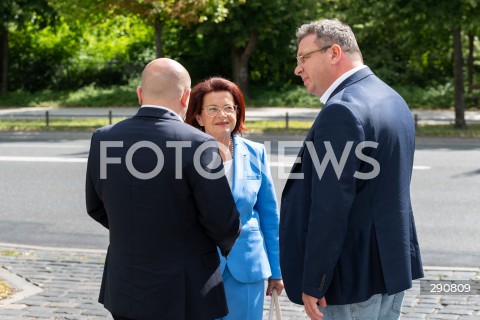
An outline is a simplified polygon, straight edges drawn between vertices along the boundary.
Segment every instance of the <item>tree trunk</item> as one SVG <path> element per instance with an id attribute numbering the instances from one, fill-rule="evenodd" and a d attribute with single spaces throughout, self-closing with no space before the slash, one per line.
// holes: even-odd
<path id="1" fill-rule="evenodd" d="M 156 54 L 156 58 L 160 58 L 163 56 L 162 37 L 163 30 L 164 24 L 162 20 L 161 22 L 161 19 L 157 17 L 154 22 L 155 36 Z"/>
<path id="2" fill-rule="evenodd" d="M 455 116 L 455 128 L 466 128 L 465 115 L 464 85 L 463 78 L 463 61 L 461 41 L 461 27 L 454 27 L 453 32 L 453 45 L 454 74 Z"/>
<path id="3" fill-rule="evenodd" d="M 474 50 L 474 46 L 475 34 L 473 31 L 469 31 L 468 37 L 469 41 L 469 49 L 467 63 L 467 76 L 468 82 L 467 80 L 469 92 L 472 92 L 473 79 L 474 69 L 474 55 L 473 57 Z"/>
<path id="4" fill-rule="evenodd" d="M 7 91 L 8 79 L 8 30 L 4 25 L 0 26 L 0 54 L 1 64 L 0 68 L 1 72 L 1 81 L 0 79 L 1 86 L 0 93 L 4 95 Z"/>
<path id="5" fill-rule="evenodd" d="M 258 36 L 258 32 L 254 30 L 251 32 L 249 40 L 245 47 L 232 47 L 232 58 L 233 80 L 239 87 L 242 91 L 245 97 L 250 98 L 249 81 L 249 70 L 248 66 L 250 57 L 255 49 Z"/>

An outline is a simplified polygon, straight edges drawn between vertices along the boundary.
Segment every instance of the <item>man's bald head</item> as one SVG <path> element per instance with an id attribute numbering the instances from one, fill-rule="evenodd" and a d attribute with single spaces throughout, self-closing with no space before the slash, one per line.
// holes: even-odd
<path id="1" fill-rule="evenodd" d="M 139 98 L 140 104 L 158 105 L 167 107 L 179 113 L 178 108 L 183 105 L 182 101 L 186 92 L 190 92 L 191 80 L 188 71 L 179 63 L 173 60 L 166 58 L 161 58 L 152 61 L 146 66 L 142 74 L 141 86 L 137 91 Z"/>

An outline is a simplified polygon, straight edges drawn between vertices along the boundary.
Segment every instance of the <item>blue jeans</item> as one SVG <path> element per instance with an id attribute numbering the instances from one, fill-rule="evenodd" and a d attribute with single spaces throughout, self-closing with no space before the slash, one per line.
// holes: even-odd
<path id="1" fill-rule="evenodd" d="M 320 312 L 324 314 L 323 320 L 395 320 L 399 319 L 405 292 L 404 291 L 393 295 L 381 294 L 375 294 L 367 300 L 363 302 L 344 305 L 329 305 L 325 308 L 319 307 Z"/>

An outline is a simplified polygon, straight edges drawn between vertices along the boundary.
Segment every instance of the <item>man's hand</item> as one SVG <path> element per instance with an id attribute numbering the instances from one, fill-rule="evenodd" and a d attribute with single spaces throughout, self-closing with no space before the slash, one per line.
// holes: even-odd
<path id="1" fill-rule="evenodd" d="M 310 319 L 315 320 L 322 320 L 323 318 L 323 314 L 319 311 L 318 306 L 319 305 L 324 308 L 327 306 L 326 300 L 324 296 L 320 299 L 308 295 L 304 293 L 302 293 L 302 298 L 304 305 L 305 310 Z"/>

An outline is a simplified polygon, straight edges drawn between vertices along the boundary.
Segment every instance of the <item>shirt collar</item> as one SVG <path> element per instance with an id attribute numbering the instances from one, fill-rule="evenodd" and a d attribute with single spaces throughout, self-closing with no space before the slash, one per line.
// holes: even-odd
<path id="1" fill-rule="evenodd" d="M 162 109 L 173 113 L 179 118 L 181 122 L 185 122 L 184 121 L 180 116 L 180 115 L 171 109 L 168 108 L 163 106 L 153 105 L 143 105 L 140 107 L 148 107 Z"/>
<path id="2" fill-rule="evenodd" d="M 320 103 L 325 104 L 335 89 L 346 79 L 358 71 L 362 69 L 367 67 L 366 65 L 362 65 L 357 67 L 356 67 L 346 72 L 334 81 L 330 86 L 320 98 Z"/>

